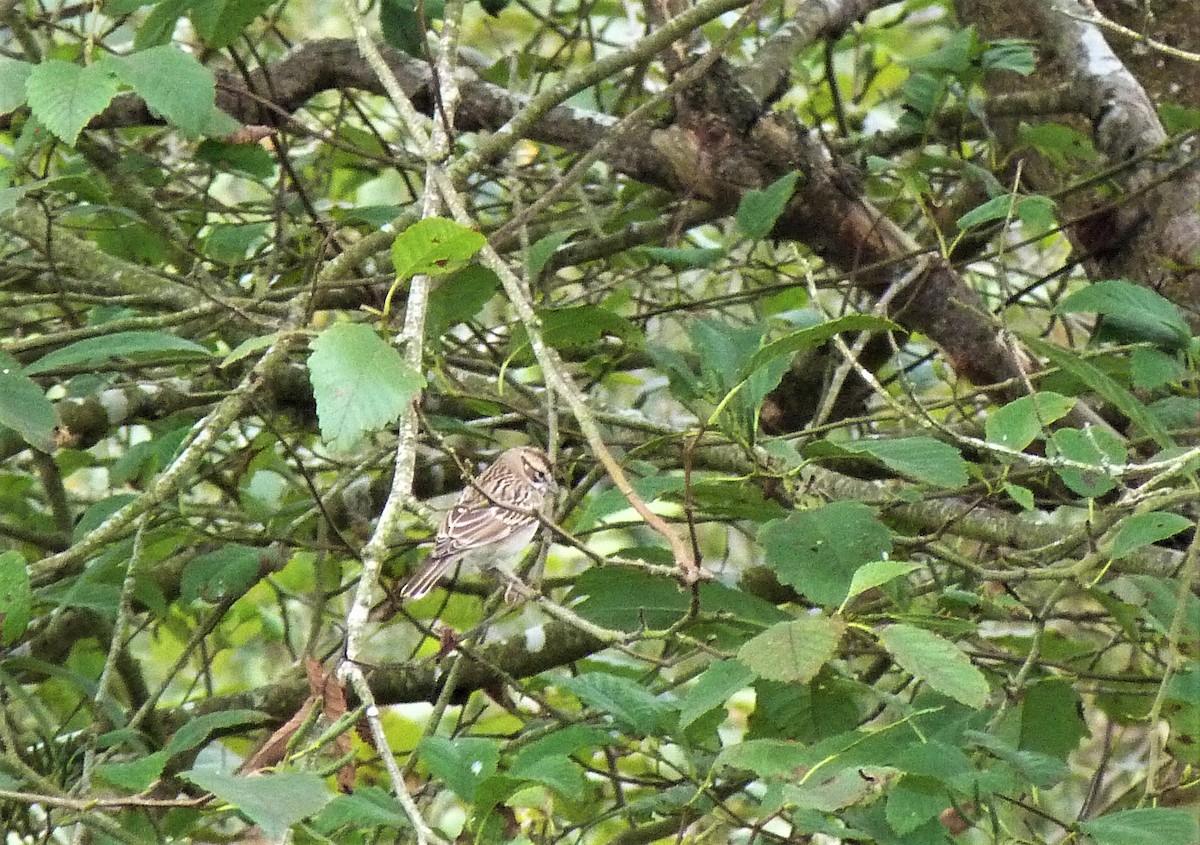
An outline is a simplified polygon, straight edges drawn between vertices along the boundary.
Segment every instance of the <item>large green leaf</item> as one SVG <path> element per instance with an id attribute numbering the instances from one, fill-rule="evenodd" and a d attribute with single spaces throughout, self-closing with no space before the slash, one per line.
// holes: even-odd
<path id="1" fill-rule="evenodd" d="M 260 826 L 268 837 L 280 838 L 296 823 L 319 812 L 334 796 L 319 775 L 306 772 L 287 772 L 244 777 L 227 775 L 212 771 L 194 769 L 181 774 L 184 778 L 239 809 L 246 817 Z"/>
<path id="2" fill-rule="evenodd" d="M 891 556 L 891 531 L 876 519 L 871 509 L 857 502 L 843 501 L 791 514 L 787 518 L 767 523 L 759 532 L 759 542 L 764 550 L 766 564 L 773 569 L 781 582 L 793 587 L 810 599 L 830 608 L 837 608 L 847 596 L 854 574 L 862 564 Z"/>
<path id="3" fill-rule="evenodd" d="M 702 716 L 725 703 L 730 696 L 747 686 L 756 674 L 745 664 L 737 660 L 721 660 L 713 663 L 700 675 L 686 695 L 680 708 L 679 726 L 682 731 Z"/>
<path id="4" fill-rule="evenodd" d="M 27 374 L 36 374 L 51 371 L 58 368 L 84 364 L 96 366 L 118 357 L 172 353 L 207 357 L 213 354 L 203 347 L 190 340 L 159 331 L 126 331 L 78 341 L 47 354 L 25 368 Z"/>
<path id="5" fill-rule="evenodd" d="M 43 125 L 68 145 L 74 145 L 79 134 L 89 121 L 105 109 L 119 90 L 120 85 L 114 61 L 98 61 L 86 67 L 57 59 L 49 59 L 33 67 L 26 82 L 26 90 L 31 111 Z"/>
<path id="6" fill-rule="evenodd" d="M 1065 428 L 1056 430 L 1050 437 L 1048 453 L 1053 456 L 1060 456 L 1081 463 L 1093 465 L 1095 470 L 1084 470 L 1073 468 L 1056 468 L 1056 473 L 1071 490 L 1081 496 L 1093 498 L 1103 495 L 1116 487 L 1116 481 L 1105 471 L 1105 465 L 1120 465 L 1126 459 L 1126 449 L 1124 444 L 1107 430 L 1099 428 L 1077 429 Z"/>
<path id="7" fill-rule="evenodd" d="M 380 338 L 376 332 L 364 324 L 337 323 L 321 332 L 312 342 L 312 351 L 308 363 L 322 436 L 334 450 L 350 450 L 366 433 L 394 422 L 424 383 L 424 378 L 405 363 L 396 349 Z"/>
<path id="8" fill-rule="evenodd" d="M 989 442 L 1022 452 L 1036 439 L 1044 436 L 1045 428 L 1065 416 L 1073 407 L 1076 400 L 1053 392 L 1040 392 L 1021 397 L 988 414 L 985 426 L 986 437 Z"/>
<path id="9" fill-rule="evenodd" d="M 450 220 L 436 217 L 429 217 L 416 222 L 398 235 L 393 243 L 392 254 L 394 268 L 398 281 L 404 281 L 418 274 L 435 275 L 444 275 L 460 268 L 476 255 L 486 242 L 485 235 Z"/>
<path id="10" fill-rule="evenodd" d="M 851 314 L 790 332 L 758 349 L 742 369 L 740 375 L 743 380 L 767 364 L 782 356 L 792 356 L 798 352 L 816 347 L 842 332 L 859 331 L 902 331 L 902 327 L 888 319 L 868 314 Z"/>
<path id="11" fill-rule="evenodd" d="M 215 79 L 212 72 L 201 64 L 196 58 L 173 45 L 163 45 L 130 54 L 118 60 L 115 64 L 120 77 L 143 99 L 151 110 L 178 128 L 189 138 L 197 138 L 211 125 L 215 104 Z"/>
<path id="12" fill-rule="evenodd" d="M 1155 807 L 1120 811 L 1080 823 L 1080 830 L 1092 838 L 1097 845 L 1196 845 L 1200 840 L 1200 818 L 1192 809 Z"/>
<path id="13" fill-rule="evenodd" d="M 188 603 L 201 599 L 212 603 L 227 597 L 242 595 L 260 573 L 263 550 L 238 544 L 233 544 L 213 552 L 199 556 L 188 564 L 183 573 L 180 588 L 181 598 Z"/>
<path id="14" fill-rule="evenodd" d="M 189 16 L 201 36 L 210 47 L 218 49 L 227 47 L 246 34 L 247 27 L 256 18 L 272 6 L 278 0 L 189 0 L 190 11 Z"/>
<path id="15" fill-rule="evenodd" d="M 1076 748 L 1081 740 L 1090 733 L 1082 715 L 1082 702 L 1080 696 L 1067 681 L 1057 678 L 1047 678 L 1030 685 L 1021 703 L 1019 748 L 1044 753 L 1064 761 Z"/>
<path id="16" fill-rule="evenodd" d="M 829 617 L 821 615 L 809 615 L 799 619 L 777 624 L 746 642 L 738 652 L 738 659 L 761 678 L 796 683 L 806 683 L 814 678 L 819 671 L 834 655 L 845 629 L 845 622 L 839 617 Z"/>
<path id="17" fill-rule="evenodd" d="M 497 771 L 499 757 L 499 744 L 494 740 L 476 737 L 460 737 L 452 738 L 435 735 L 423 738 L 418 747 L 419 756 L 432 773 L 440 779 L 465 801 L 471 801 L 480 783 Z"/>
<path id="18" fill-rule="evenodd" d="M 31 618 L 32 593 L 27 563 L 22 555 L 13 549 L 0 554 L 0 645 L 7 645 L 16 641 L 24 632 Z"/>
<path id="19" fill-rule="evenodd" d="M 371 828 L 381 827 L 395 829 L 410 826 L 408 818 L 399 802 L 379 786 L 356 786 L 354 793 L 338 795 L 327 804 L 320 815 L 313 822 L 323 833 L 330 834 L 345 828 L 360 835 Z"/>
<path id="20" fill-rule="evenodd" d="M 763 190 L 749 190 L 742 197 L 735 217 L 739 228 L 747 237 L 758 240 L 765 237 L 770 233 L 794 192 L 799 175 L 796 170 L 780 178 Z"/>
<path id="21" fill-rule="evenodd" d="M 878 631 L 880 642 L 902 668 L 929 685 L 932 689 L 973 708 L 983 708 L 987 702 L 990 692 L 986 677 L 970 661 L 966 654 L 952 643 L 929 631 L 906 624 L 891 624 Z"/>
<path id="22" fill-rule="evenodd" d="M 1100 396 L 1114 406 L 1155 440 L 1160 447 L 1166 448 L 1175 445 L 1169 433 L 1136 397 L 1097 367 L 1067 350 L 1036 337 L 1028 336 L 1022 339 L 1035 353 L 1043 356 L 1067 373 L 1079 379 Z"/>
<path id="23" fill-rule="evenodd" d="M 1146 340 L 1167 348 L 1178 349 L 1186 346 L 1191 336 L 1190 328 L 1177 305 L 1151 289 L 1123 280 L 1102 280 L 1094 283 L 1066 297 L 1053 308 L 1054 313 L 1096 313 L 1106 317 L 1106 326 L 1116 330 L 1124 339 Z"/>
<path id="24" fill-rule="evenodd" d="M 53 450 L 55 430 L 58 424 L 58 416 L 54 406 L 46 397 L 44 391 L 22 371 L 16 361 L 0 351 L 0 424 L 12 429 L 28 444 L 46 452 Z"/>
<path id="25" fill-rule="evenodd" d="M 439 337 L 452 327 L 475 317 L 496 292 L 500 285 L 500 280 L 493 271 L 477 264 L 469 264 L 450 275 L 436 285 L 430 294 L 426 316 L 426 334 L 430 337 Z"/>
<path id="26" fill-rule="evenodd" d="M 0 57 L 0 115 L 6 114 L 16 109 L 26 102 L 26 84 L 33 67 L 28 63 L 5 57 Z"/>
<path id="27" fill-rule="evenodd" d="M 855 570 L 847 596 L 847 601 L 869 590 L 908 574 L 921 568 L 920 564 L 903 561 L 889 560 L 881 560 L 867 563 Z"/>
<path id="28" fill-rule="evenodd" d="M 1193 525 L 1193 521 L 1179 514 L 1160 512 L 1137 513 L 1129 517 L 1120 524 L 1110 552 L 1111 557 L 1115 559 L 1126 557 L 1141 548 L 1173 536 Z"/>
<path id="29" fill-rule="evenodd" d="M 559 685 L 571 692 L 583 702 L 614 718 L 630 729 L 642 734 L 653 735 L 660 733 L 665 726 L 667 717 L 675 710 L 669 703 L 650 692 L 642 686 L 627 678 L 602 672 L 591 672 L 560 681 Z"/>
<path id="30" fill-rule="evenodd" d="M 955 447 L 929 437 L 918 436 L 892 439 L 838 441 L 834 446 L 842 451 L 854 454 L 867 454 L 879 460 L 892 470 L 916 481 L 952 489 L 964 486 L 968 482 L 967 464 Z"/>

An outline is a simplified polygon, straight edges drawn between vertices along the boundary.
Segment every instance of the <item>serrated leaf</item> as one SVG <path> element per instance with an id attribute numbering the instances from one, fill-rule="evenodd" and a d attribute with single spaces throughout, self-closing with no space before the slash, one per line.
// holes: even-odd
<path id="1" fill-rule="evenodd" d="M 243 341 L 224 358 L 219 366 L 223 368 L 239 361 L 258 351 L 266 349 L 272 345 L 282 336 L 282 332 L 274 332 L 269 334 L 251 337 Z"/>
<path id="2" fill-rule="evenodd" d="M 0 56 L 0 115 L 8 114 L 25 103 L 26 99 L 26 84 L 33 67 L 31 64 L 6 57 Z"/>
<path id="3" fill-rule="evenodd" d="M 569 691 L 586 704 L 611 716 L 632 730 L 644 735 L 655 735 L 665 727 L 666 718 L 673 710 L 670 704 L 654 695 L 643 687 L 626 678 L 602 672 L 590 672 L 585 674 L 560 681 L 559 685 Z"/>
<path id="4" fill-rule="evenodd" d="M 900 770 L 887 766 L 850 766 L 831 772 L 825 772 L 796 784 L 786 784 L 783 788 L 784 799 L 790 804 L 802 809 L 811 809 L 831 813 L 847 808 L 869 804 L 888 791 L 901 775 Z"/>
<path id="5" fill-rule="evenodd" d="M 1177 349 L 1187 345 L 1191 334 L 1188 324 L 1175 304 L 1151 289 L 1123 280 L 1102 280 L 1094 283 L 1066 297 L 1054 307 L 1053 313 L 1096 313 L 1118 322 L 1123 335 L 1139 340 L 1147 340 L 1168 348 Z"/>
<path id="6" fill-rule="evenodd" d="M 1022 39 L 999 39 L 988 43 L 986 48 L 980 58 L 980 64 L 985 69 L 998 69 L 1009 70 L 1025 76 L 1029 75 L 1035 70 L 1036 60 L 1034 49 L 1034 42 Z"/>
<path id="7" fill-rule="evenodd" d="M 134 50 L 142 50 L 169 42 L 171 38 L 178 20 L 196 0 L 161 0 L 155 4 L 140 26 L 134 40 Z"/>
<path id="8" fill-rule="evenodd" d="M 1053 392 L 1038 392 L 1012 401 L 988 415 L 985 425 L 985 434 L 987 441 L 1022 452 L 1036 439 L 1043 436 L 1045 428 L 1063 417 L 1073 408 L 1076 400 Z"/>
<path id="9" fill-rule="evenodd" d="M 171 352 L 206 357 L 210 357 L 212 353 L 202 346 L 184 338 L 158 331 L 128 331 L 77 341 L 42 357 L 25 368 L 27 374 L 37 374 L 63 367 L 84 364 L 95 366 L 117 357 Z"/>
<path id="10" fill-rule="evenodd" d="M 957 228 L 962 231 L 998 220 L 1003 220 L 1015 213 L 1017 198 L 1009 194 L 1005 194 L 990 199 L 959 217 L 956 222 Z"/>
<path id="11" fill-rule="evenodd" d="M 1190 809 L 1154 807 L 1120 811 L 1079 823 L 1080 830 L 1095 840 L 1096 845 L 1194 845 L 1200 841 L 1200 818 Z"/>
<path id="12" fill-rule="evenodd" d="M 281 838 L 296 823 L 321 811 L 334 796 L 319 775 L 305 772 L 288 772 L 243 777 L 227 775 L 205 770 L 190 770 L 180 775 L 225 802 L 234 806 L 253 822 L 261 827 L 267 836 L 276 839 Z"/>
<path id="13" fill-rule="evenodd" d="M 424 384 L 424 378 L 405 363 L 398 351 L 379 337 L 370 327 L 360 324 L 338 323 L 322 331 L 312 342 L 312 351 L 308 363 L 322 436 L 332 449 L 348 451 L 368 432 L 376 430 L 395 421 L 408 403 Z"/>
<path id="14" fill-rule="evenodd" d="M 866 563 L 857 569 L 853 574 L 846 601 L 871 589 L 908 574 L 921 568 L 919 564 L 904 561 L 880 560 Z"/>
<path id="15" fill-rule="evenodd" d="M 1130 354 L 1130 377 L 1132 385 L 1136 388 L 1152 390 L 1183 379 L 1188 371 L 1177 355 L 1173 355 L 1156 348 L 1137 347 Z"/>
<path id="16" fill-rule="evenodd" d="M 696 269 L 709 267 L 728 253 L 724 248 L 672 247 L 638 247 L 634 252 L 644 255 L 653 261 L 662 263 L 670 267 L 681 269 Z"/>
<path id="17" fill-rule="evenodd" d="M 766 237 L 774 227 L 795 190 L 799 175 L 799 171 L 792 171 L 762 190 L 753 189 L 746 192 L 741 199 L 735 217 L 738 227 L 747 237 L 757 240 Z"/>
<path id="18" fill-rule="evenodd" d="M 201 64 L 196 58 L 173 45 L 164 44 L 114 60 L 114 64 L 121 79 L 143 99 L 150 110 L 181 130 L 186 137 L 197 138 L 203 133 L 208 122 L 208 116 L 215 108 L 215 79 L 212 72 Z"/>
<path id="19" fill-rule="evenodd" d="M 1113 543 L 1110 555 L 1113 559 L 1121 559 L 1146 546 L 1175 535 L 1193 525 L 1192 521 L 1178 514 L 1162 512 L 1146 512 L 1132 515 L 1122 522 Z"/>
<path id="20" fill-rule="evenodd" d="M 28 444 L 45 452 L 52 451 L 54 444 L 54 435 L 58 422 L 57 411 L 40 387 L 21 371 L 16 361 L 4 353 L 0 353 L 0 424 L 13 430 Z"/>
<path id="21" fill-rule="evenodd" d="M 684 730 L 702 716 L 716 708 L 722 706 L 728 698 L 748 685 L 755 675 L 749 667 L 737 660 L 721 660 L 713 663 L 699 676 L 684 698 L 680 708 L 679 729 Z"/>
<path id="22" fill-rule="evenodd" d="M 0 553 L 0 645 L 6 646 L 16 641 L 24 632 L 31 618 L 32 594 L 28 566 L 23 556 L 14 549 Z"/>
<path id="23" fill-rule="evenodd" d="M 35 117 L 49 130 L 68 145 L 74 146 L 79 134 L 89 121 L 105 109 L 119 90 L 120 85 L 113 62 L 98 62 L 86 67 L 56 59 L 49 59 L 33 67 L 29 74 L 26 85 L 29 106 Z"/>
<path id="24" fill-rule="evenodd" d="M 891 624 L 878 631 L 879 640 L 900 666 L 933 689 L 970 707 L 979 709 L 985 706 L 991 692 L 984 674 L 972 664 L 966 654 L 952 643 L 929 631 L 906 624 Z"/>
<path id="25" fill-rule="evenodd" d="M 1094 365 L 1080 358 L 1071 352 L 1036 337 L 1026 336 L 1022 339 L 1032 351 L 1046 358 L 1054 365 L 1084 382 L 1087 386 L 1120 411 L 1156 441 L 1160 447 L 1165 448 L 1175 445 L 1169 433 L 1131 393 Z"/>
<path id="26" fill-rule="evenodd" d="M 469 264 L 449 276 L 434 287 L 430 294 L 426 319 L 426 332 L 428 337 L 439 337 L 452 327 L 475 317 L 495 294 L 501 283 L 494 271 L 476 264 Z"/>
<path id="27" fill-rule="evenodd" d="M 563 231 L 553 232 L 541 238 L 529 247 L 526 257 L 526 278 L 531 281 L 538 279 L 542 271 L 557 249 L 571 237 L 575 230 L 569 229 Z"/>
<path id="28" fill-rule="evenodd" d="M 406 229 L 397 236 L 392 247 L 393 264 L 398 280 L 403 281 L 419 274 L 442 275 L 455 271 L 476 255 L 486 242 L 485 235 L 450 220 L 436 217 L 429 217 L 421 220 Z"/>
<path id="29" fill-rule="evenodd" d="M 745 643 L 738 653 L 738 659 L 761 678 L 796 683 L 806 683 L 814 678 L 824 664 L 834 656 L 845 628 L 845 622 L 839 617 L 829 617 L 821 615 L 809 615 L 793 621 L 778 623 Z"/>
<path id="30" fill-rule="evenodd" d="M 465 801 L 471 802 L 479 785 L 497 771 L 499 756 L 499 744 L 493 740 L 475 737 L 460 737 L 452 738 L 436 735 L 423 738 L 418 746 L 419 757 L 430 771 Z"/>
<path id="31" fill-rule="evenodd" d="M 741 369 L 739 375 L 742 380 L 780 356 L 791 356 L 803 350 L 814 348 L 839 333 L 854 331 L 903 331 L 902 327 L 888 319 L 868 314 L 851 314 L 792 332 L 760 348 Z"/>
<path id="32" fill-rule="evenodd" d="M 810 599 L 827 607 L 836 608 L 846 597 L 855 572 L 862 564 L 891 556 L 891 531 L 876 519 L 871 509 L 857 502 L 843 501 L 791 514 L 787 518 L 767 523 L 759 532 L 759 542 L 764 550 L 766 564 L 774 571 L 781 582 L 795 588 Z"/>

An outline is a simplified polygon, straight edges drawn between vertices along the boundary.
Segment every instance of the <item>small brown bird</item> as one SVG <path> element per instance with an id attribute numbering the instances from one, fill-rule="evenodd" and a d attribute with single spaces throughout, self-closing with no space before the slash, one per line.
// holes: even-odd
<path id="1" fill-rule="evenodd" d="M 546 500 L 556 488 L 549 459 L 543 450 L 532 447 L 516 447 L 504 452 L 476 479 L 467 486 L 447 515 L 437 534 L 432 552 L 421 569 L 400 591 L 404 599 L 417 599 L 427 594 L 438 581 L 461 561 L 471 567 L 494 568 L 506 573 L 533 539 L 540 525 L 539 514 Z"/>

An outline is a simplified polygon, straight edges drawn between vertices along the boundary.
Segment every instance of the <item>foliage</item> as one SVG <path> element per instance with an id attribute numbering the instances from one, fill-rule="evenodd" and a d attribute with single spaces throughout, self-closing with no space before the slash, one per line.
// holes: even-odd
<path id="1" fill-rule="evenodd" d="M 1014 114 L 994 82 L 1033 86 L 1053 44 L 986 35 L 947 3 L 515 4 L 382 0 L 364 21 L 410 102 L 394 103 L 353 40 L 356 4 L 314 0 L 109 0 L 96 4 L 0 4 L 14 38 L 0 58 L 3 349 L 0 358 L 0 827 L 15 841 L 163 842 L 270 841 L 701 842 L 849 841 L 895 845 L 951 841 L 1193 845 L 1200 741 L 1200 561 L 1196 541 L 1196 323 L 1172 284 L 1150 286 L 1138 272 L 1191 272 L 1165 260 L 1109 278 L 1080 258 L 1073 197 L 1085 186 L 1119 197 L 1122 171 L 1165 152 L 1107 162 L 1078 123 L 1032 107 L 1005 129 L 989 110 Z M 524 562 L 537 597 L 508 606 L 487 576 L 464 576 L 403 607 L 392 596 L 425 554 L 442 505 L 500 448 L 549 443 L 561 489 L 541 545 Z M 1200 126 L 1183 104 L 1163 104 L 1164 121 L 1181 137 Z M 1014 150 L 1071 187 L 1024 178 Z M 845 19 L 792 28 L 821 7 Z M 353 683 L 362 667 L 376 709 Z"/>

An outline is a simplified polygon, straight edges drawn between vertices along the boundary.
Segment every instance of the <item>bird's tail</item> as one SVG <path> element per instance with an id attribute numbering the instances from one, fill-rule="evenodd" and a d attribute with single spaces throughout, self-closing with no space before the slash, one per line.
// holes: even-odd
<path id="1" fill-rule="evenodd" d="M 452 555 L 441 555 L 433 554 L 426 561 L 421 569 L 402 588 L 400 594 L 404 600 L 418 600 L 427 594 L 457 561 L 457 557 Z"/>

